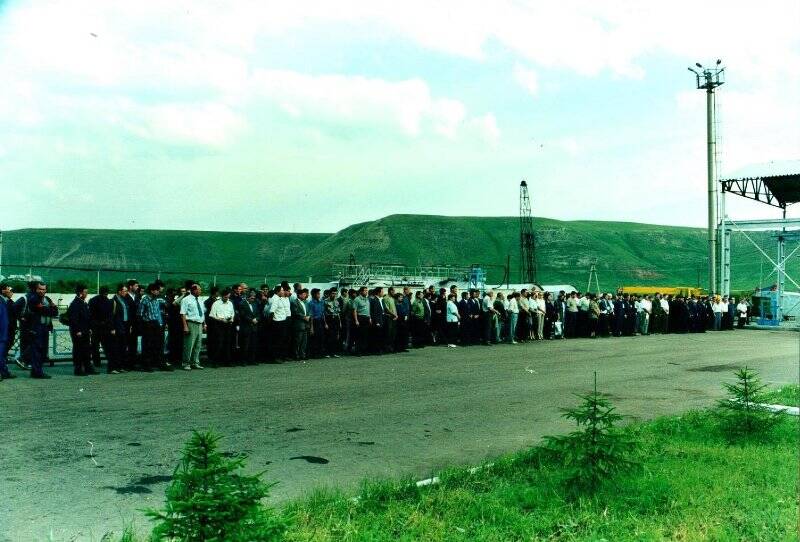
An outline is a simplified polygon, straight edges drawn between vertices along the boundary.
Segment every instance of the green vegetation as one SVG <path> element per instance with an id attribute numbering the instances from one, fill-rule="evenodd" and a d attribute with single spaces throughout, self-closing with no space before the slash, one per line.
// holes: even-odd
<path id="1" fill-rule="evenodd" d="M 722 384 L 728 393 L 728 397 L 719 401 L 716 414 L 719 418 L 721 430 L 731 442 L 739 442 L 749 439 L 759 439 L 768 438 L 776 425 L 782 421 L 782 413 L 771 411 L 764 405 L 765 401 L 763 395 L 766 385 L 761 383 L 757 373 L 745 367 L 736 372 L 737 382 L 732 384 L 728 383 Z"/>
<path id="2" fill-rule="evenodd" d="M 36 266 L 49 266 L 126 269 L 119 273 L 103 273 L 100 281 L 109 285 L 132 276 L 144 281 L 155 277 L 137 270 L 161 271 L 161 279 L 183 280 L 187 275 L 209 284 L 214 274 L 231 273 L 236 277 L 218 277 L 219 284 L 244 279 L 255 283 L 267 276 L 270 282 L 280 278 L 330 280 L 332 263 L 346 263 L 351 253 L 359 263 L 376 262 L 431 265 L 480 263 L 488 267 L 490 281 L 502 281 L 507 254 L 511 256 L 511 282 L 518 281 L 518 219 L 514 217 L 452 217 L 413 215 L 393 215 L 377 220 L 353 225 L 333 234 L 245 233 L 139 230 L 31 229 L 4 232 L 4 274 L 28 273 L 28 266 L 50 281 L 80 279 L 94 286 L 97 277 L 93 271 L 49 270 Z M 610 289 L 625 284 L 692 286 L 704 281 L 706 241 L 703 229 L 618 222 L 577 221 L 568 222 L 539 218 L 535 220 L 539 282 L 585 284 L 591 263 L 596 260 L 602 289 Z M 735 234 L 732 245 L 734 288 L 753 288 L 759 280 L 760 256 L 747 241 Z M 800 271 L 800 262 L 789 263 L 788 273 Z M 755 233 L 757 241 L 766 234 Z"/>
<path id="3" fill-rule="evenodd" d="M 175 472 L 174 479 L 166 492 L 165 511 L 148 511 L 147 515 L 158 522 L 150 539 L 155 540 L 190 542 L 243 542 L 281 540 L 285 526 L 272 511 L 261 504 L 261 500 L 268 497 L 270 486 L 261 481 L 259 476 L 242 475 L 243 458 L 227 459 L 217 451 L 219 437 L 209 433 L 194 433 L 184 450 L 181 462 Z"/>
<path id="4" fill-rule="evenodd" d="M 639 448 L 630 430 L 619 430 L 614 426 L 624 418 L 615 412 L 615 408 L 595 390 L 593 393 L 582 396 L 582 402 L 578 407 L 564 410 L 564 417 L 576 422 L 578 429 L 564 436 L 546 436 L 544 449 L 551 453 L 556 461 L 562 464 L 566 475 L 565 482 L 570 490 L 579 495 L 585 492 L 593 495 L 606 482 L 610 480 L 622 470 L 632 469 L 637 465 L 634 458 Z"/>
<path id="5" fill-rule="evenodd" d="M 765 403 L 779 405 L 800 407 L 800 386 L 796 385 L 789 385 L 781 388 L 763 393 L 761 400 Z"/>
<path id="6" fill-rule="evenodd" d="M 286 538 L 291 541 L 454 540 L 576 540 L 642 541 L 653 540 L 796 540 L 796 426 L 785 419 L 776 429 L 773 442 L 731 447 L 718 431 L 715 417 L 709 413 L 698 412 L 662 419 L 639 426 L 643 450 L 641 470 L 621 473 L 591 496 L 573 499 L 562 488 L 569 473 L 551 462 L 538 448 L 494 461 L 493 466 L 471 473 L 466 469 L 454 469 L 442 474 L 439 485 L 419 488 L 409 483 L 383 483 L 366 486 L 357 502 L 342 494 L 318 492 L 301 502 L 292 503 L 286 511 L 298 518 Z"/>

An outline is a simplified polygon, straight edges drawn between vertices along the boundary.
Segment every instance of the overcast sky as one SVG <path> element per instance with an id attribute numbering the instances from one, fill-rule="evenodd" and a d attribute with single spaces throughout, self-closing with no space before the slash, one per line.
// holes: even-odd
<path id="1" fill-rule="evenodd" d="M 562 219 L 626 220 L 693 226 L 705 225 L 705 97 L 686 66 L 723 59 L 728 81 L 720 90 L 722 170 L 730 172 L 748 164 L 800 157 L 800 4 L 797 0 L 748 2 L 712 1 L 471 2 L 467 1 L 214 2 L 0 1 L 0 175 L 5 211 L 0 229 L 36 227 L 156 228 L 261 231 L 336 231 L 348 225 L 397 213 L 498 216 L 517 215 L 519 180 L 526 178 L 532 190 L 534 215 Z M 748 218 L 775 215 L 743 201 L 732 210 Z"/>

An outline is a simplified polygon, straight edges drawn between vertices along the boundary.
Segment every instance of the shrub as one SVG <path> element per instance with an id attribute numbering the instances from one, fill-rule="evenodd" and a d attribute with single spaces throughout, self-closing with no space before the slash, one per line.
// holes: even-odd
<path id="1" fill-rule="evenodd" d="M 231 459 L 223 457 L 216 449 L 220 438 L 209 432 L 200 433 L 195 431 L 184 449 L 182 460 L 176 469 L 173 481 L 166 492 L 166 508 L 162 511 L 148 510 L 146 514 L 158 522 L 152 534 L 152 540 L 204 542 L 235 542 L 272 541 L 282 539 L 286 526 L 270 509 L 261 504 L 261 499 L 268 496 L 271 485 L 265 484 L 258 475 L 250 476 L 240 473 L 244 466 L 243 457 Z"/>
<path id="2" fill-rule="evenodd" d="M 763 392 L 766 387 L 759 379 L 757 373 L 745 367 L 736 372 L 737 382 L 732 384 L 724 383 L 724 387 L 728 393 L 728 397 L 718 402 L 716 412 L 721 430 L 730 442 L 741 441 L 747 439 L 767 437 L 772 430 L 781 420 L 783 411 L 772 411 L 763 404 Z"/>
<path id="3" fill-rule="evenodd" d="M 606 481 L 610 479 L 620 471 L 638 465 L 634 458 L 638 451 L 639 445 L 629 432 L 618 429 L 615 425 L 623 418 L 616 413 L 614 407 L 595 390 L 592 394 L 580 396 L 583 401 L 577 408 L 563 409 L 563 416 L 576 422 L 578 429 L 564 436 L 546 436 L 544 448 L 562 462 L 567 474 L 566 481 L 574 490 L 587 492 L 592 494 Z"/>

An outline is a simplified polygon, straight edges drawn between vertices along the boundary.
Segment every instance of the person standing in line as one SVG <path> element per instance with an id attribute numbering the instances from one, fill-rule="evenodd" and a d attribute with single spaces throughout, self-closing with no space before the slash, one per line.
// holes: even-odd
<path id="1" fill-rule="evenodd" d="M 722 318 L 723 310 L 722 304 L 722 300 L 718 295 L 714 297 L 714 301 L 712 305 L 713 317 L 713 331 L 720 331 L 721 329 Z"/>
<path id="2" fill-rule="evenodd" d="M 24 370 L 30 370 L 31 368 L 29 356 L 31 352 L 30 344 L 33 336 L 30 332 L 30 327 L 27 321 L 28 311 L 28 302 L 32 298 L 32 294 L 35 294 L 38 281 L 32 281 L 27 284 L 29 291 L 14 302 L 14 314 L 18 322 L 19 336 L 18 353 L 15 362 L 17 366 Z"/>
<path id="3" fill-rule="evenodd" d="M 736 312 L 736 306 L 734 297 L 730 296 L 728 299 L 727 316 L 727 330 L 734 330 L 734 324 Z"/>
<path id="4" fill-rule="evenodd" d="M 182 318 L 180 312 L 180 303 L 175 304 L 179 291 L 172 288 L 167 289 L 164 308 L 166 315 L 167 343 L 168 359 L 171 366 L 176 367 L 182 363 L 183 355 L 183 345 L 184 339 Z"/>
<path id="5" fill-rule="evenodd" d="M 268 316 L 273 333 L 272 340 L 273 353 L 271 358 L 275 363 L 280 363 L 289 359 L 289 349 L 291 329 L 291 305 L 288 287 L 276 286 L 272 297 L 270 299 Z"/>
<path id="6" fill-rule="evenodd" d="M 271 358 L 270 343 L 270 323 L 267 317 L 269 311 L 268 309 L 269 299 L 272 293 L 268 284 L 261 284 L 257 297 L 258 309 L 258 315 L 259 321 L 257 333 L 257 359 L 267 361 Z"/>
<path id="7" fill-rule="evenodd" d="M 598 338 L 598 325 L 601 311 L 596 294 L 586 293 L 589 302 L 588 319 L 588 337 L 593 338 Z"/>
<path id="8" fill-rule="evenodd" d="M 543 292 L 536 292 L 535 306 L 532 306 L 536 315 L 536 326 L 534 336 L 536 340 L 544 340 L 545 337 L 544 332 L 546 313 L 547 308 Z"/>
<path id="9" fill-rule="evenodd" d="M 10 350 L 13 345 L 15 338 L 17 326 L 17 320 L 13 298 L 13 289 L 9 284 L 3 283 L 0 286 L 0 303 L 5 307 L 6 329 L 5 333 L 0 333 L 0 379 L 11 379 L 16 377 L 8 370 L 9 354 Z"/>
<path id="10" fill-rule="evenodd" d="M 627 307 L 627 303 L 620 292 L 617 292 L 616 297 L 613 303 L 614 316 L 613 323 L 613 335 L 616 337 L 621 337 L 624 332 Z"/>
<path id="11" fill-rule="evenodd" d="M 76 287 L 75 296 L 67 309 L 68 325 L 73 347 L 72 351 L 74 376 L 84 376 L 97 374 L 91 362 L 91 347 L 90 343 L 91 333 L 91 318 L 86 299 L 88 295 L 88 289 L 79 283 Z"/>
<path id="12" fill-rule="evenodd" d="M 326 341 L 325 332 L 325 303 L 322 299 L 321 292 L 318 288 L 311 289 L 311 298 L 307 305 L 307 311 L 310 318 L 309 337 L 310 341 L 309 356 L 313 359 L 317 359 L 326 355 L 325 348 Z"/>
<path id="13" fill-rule="evenodd" d="M 180 306 L 180 312 L 183 328 L 182 369 L 187 370 L 203 370 L 199 360 L 202 343 L 202 335 L 207 329 L 205 322 L 205 309 L 199 300 L 202 290 L 199 284 L 193 282 L 189 289 L 189 294 L 182 299 Z"/>
<path id="14" fill-rule="evenodd" d="M 326 291 L 326 296 L 324 302 L 324 311 L 325 345 L 326 357 L 338 358 L 342 347 L 341 336 L 341 304 L 339 299 L 337 299 L 337 292 L 336 288 L 331 288 Z"/>
<path id="15" fill-rule="evenodd" d="M 508 316 L 506 341 L 511 344 L 517 344 L 516 337 L 516 332 L 519 316 L 519 306 L 518 302 L 519 292 L 513 292 L 508 295 L 508 305 L 507 314 Z"/>
<path id="16" fill-rule="evenodd" d="M 495 324 L 498 314 L 494 307 L 494 294 L 493 290 L 488 290 L 485 295 L 482 301 L 481 310 L 482 340 L 482 345 L 491 345 L 493 341 L 493 337 L 496 326 Z"/>
<path id="17" fill-rule="evenodd" d="M 147 294 L 139 301 L 138 315 L 142 331 L 142 356 L 141 367 L 144 372 L 153 372 L 156 367 L 164 371 L 172 371 L 173 367 L 163 359 L 164 346 L 165 302 L 160 296 L 161 286 L 157 283 L 151 283 L 147 289 Z"/>
<path id="18" fill-rule="evenodd" d="M 446 306 L 447 346 L 453 348 L 457 347 L 456 343 L 459 335 L 458 329 L 460 318 L 458 307 L 456 304 L 456 294 L 454 293 L 449 294 Z"/>
<path id="19" fill-rule="evenodd" d="M 308 359 L 308 354 L 307 349 L 309 332 L 311 329 L 311 317 L 308 313 L 308 309 L 306 305 L 306 301 L 308 297 L 308 289 L 295 290 L 295 299 L 290 301 L 290 308 L 293 334 L 293 338 L 292 342 L 294 350 L 294 356 L 295 360 L 300 361 Z"/>
<path id="20" fill-rule="evenodd" d="M 215 361 L 214 357 L 217 352 L 217 345 L 219 335 L 215 320 L 209 317 L 213 305 L 219 298 L 219 288 L 216 286 L 211 286 L 208 297 L 203 303 L 205 316 L 205 320 L 207 332 L 206 341 L 206 355 L 209 364 L 214 365 Z"/>
<path id="21" fill-rule="evenodd" d="M 134 279 L 127 280 L 127 295 L 124 299 L 128 306 L 128 314 L 130 318 L 128 322 L 129 327 L 125 332 L 125 336 L 128 342 L 125 351 L 128 358 L 125 362 L 126 366 L 132 370 L 139 363 L 139 337 L 143 336 L 142 323 L 139 317 L 139 305 L 143 296 L 139 282 Z"/>
<path id="22" fill-rule="evenodd" d="M 214 322 L 213 326 L 215 330 L 215 350 L 213 358 L 214 367 L 221 366 L 232 366 L 233 360 L 233 324 L 235 317 L 235 312 L 233 304 L 230 299 L 232 291 L 228 288 L 224 288 L 221 293 L 221 297 L 214 302 L 208 314 L 210 320 Z"/>
<path id="23" fill-rule="evenodd" d="M 355 333 L 355 338 L 354 351 L 357 356 L 364 356 L 368 351 L 370 334 L 371 320 L 370 300 L 368 298 L 368 287 L 362 286 L 359 290 L 357 295 L 352 301 L 352 329 Z"/>
<path id="24" fill-rule="evenodd" d="M 640 325 L 640 335 L 648 335 L 650 330 L 649 325 L 652 312 L 652 302 L 647 294 L 646 296 L 643 296 L 640 302 L 640 308 L 641 310 L 639 323 Z"/>
<path id="25" fill-rule="evenodd" d="M 257 302 L 257 293 L 253 288 L 242 295 L 237 314 L 239 325 L 238 333 L 239 343 L 239 363 L 243 365 L 253 365 L 258 363 L 256 358 L 258 342 L 259 314 L 259 306 Z"/>
<path id="26" fill-rule="evenodd" d="M 745 302 L 744 298 L 741 298 L 736 308 L 738 316 L 737 327 L 742 330 L 747 322 L 749 309 L 749 305 Z"/>
<path id="27" fill-rule="evenodd" d="M 425 326 L 424 322 L 425 312 L 424 299 L 422 290 L 415 293 L 414 301 L 411 305 L 411 322 L 412 344 L 413 348 L 421 348 L 426 345 L 425 336 Z"/>
<path id="28" fill-rule="evenodd" d="M 407 352 L 409 345 L 409 321 L 411 308 L 409 299 L 401 293 L 395 293 L 395 305 L 397 312 L 396 338 L 395 345 L 395 352 Z"/>
<path id="29" fill-rule="evenodd" d="M 21 333 L 25 333 L 29 335 L 28 348 L 28 353 L 25 357 L 30 363 L 31 377 L 37 379 L 48 379 L 52 377 L 45 373 L 43 369 L 47 356 L 47 348 L 49 335 L 53 328 L 52 319 L 58 317 L 58 308 L 47 295 L 47 287 L 45 283 L 37 281 L 32 281 L 32 291 L 27 294 L 21 329 Z"/>
<path id="30" fill-rule="evenodd" d="M 118 374 L 133 370 L 127 351 L 129 344 L 127 334 L 130 329 L 130 322 L 134 317 L 129 311 L 130 304 L 125 299 L 128 295 L 126 283 L 120 283 L 117 287 L 115 295 L 111 299 L 111 346 L 107 354 L 107 374 Z"/>
<path id="31" fill-rule="evenodd" d="M 8 349 L 8 343 L 12 340 L 9 335 L 9 322 L 8 305 L 4 302 L 0 302 L 0 381 L 13 378 L 7 366 L 6 357 L 4 354 Z M 6 286 L 4 283 L 0 286 Z"/>
<path id="32" fill-rule="evenodd" d="M 424 320 L 424 339 L 426 345 L 436 345 L 433 329 L 433 298 L 432 285 L 429 289 L 423 292 Z"/>
<path id="33" fill-rule="evenodd" d="M 565 304 L 566 302 L 564 329 L 564 336 L 567 338 L 573 338 L 577 337 L 578 311 L 578 299 L 577 292 L 572 291 L 566 299 Z"/>
<path id="34" fill-rule="evenodd" d="M 552 340 L 554 337 L 554 329 L 558 316 L 557 307 L 553 301 L 551 292 L 546 292 L 544 295 L 545 309 L 543 335 L 545 340 Z"/>
<path id="35" fill-rule="evenodd" d="M 108 298 L 109 290 L 108 286 L 101 286 L 98 294 L 88 301 L 88 307 L 90 316 L 91 328 L 91 338 L 90 345 L 91 355 L 94 367 L 99 368 L 101 365 L 100 351 L 101 345 L 106 357 L 108 364 L 113 356 L 113 347 L 114 338 L 111 333 L 113 328 L 112 319 L 112 301 Z"/>
<path id="36" fill-rule="evenodd" d="M 379 355 L 383 354 L 384 332 L 385 328 L 384 323 L 385 316 L 382 300 L 382 287 L 375 287 L 369 296 L 370 308 L 371 329 L 369 343 L 369 352 Z"/>
<path id="37" fill-rule="evenodd" d="M 470 342 L 469 330 L 470 310 L 469 292 L 465 291 L 461 293 L 461 299 L 457 303 L 459 311 L 459 322 L 460 342 L 462 346 L 468 346 Z"/>
<path id="38" fill-rule="evenodd" d="M 396 335 L 398 316 L 395 298 L 395 291 L 393 287 L 389 287 L 386 294 L 382 299 L 384 311 L 385 335 L 384 343 L 386 352 L 395 352 Z"/>

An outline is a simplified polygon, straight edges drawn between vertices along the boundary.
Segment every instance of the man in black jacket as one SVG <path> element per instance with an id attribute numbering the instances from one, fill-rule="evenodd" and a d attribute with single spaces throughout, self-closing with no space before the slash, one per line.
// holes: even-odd
<path id="1" fill-rule="evenodd" d="M 375 287 L 370 294 L 369 298 L 370 316 L 372 324 L 370 329 L 369 344 L 369 352 L 380 355 L 383 351 L 384 335 L 385 326 L 384 325 L 384 309 L 382 301 L 382 287 Z"/>
<path id="2" fill-rule="evenodd" d="M 112 311 L 113 305 L 112 301 L 108 298 L 109 290 L 108 286 L 101 286 L 99 292 L 99 294 L 93 297 L 88 303 L 91 325 L 91 354 L 94 367 L 101 367 L 100 350 L 101 345 L 106 357 L 107 363 L 111 363 L 114 353 L 112 329 Z"/>
<path id="3" fill-rule="evenodd" d="M 96 373 L 91 363 L 90 339 L 91 333 L 91 321 L 89 309 L 86 300 L 88 289 L 80 283 L 76 288 L 76 295 L 67 310 L 68 323 L 73 346 L 73 363 L 75 376 L 84 376 Z"/>
<path id="4" fill-rule="evenodd" d="M 237 312 L 239 325 L 239 330 L 238 334 L 240 354 L 240 362 L 244 364 L 255 364 L 258 341 L 259 311 L 259 306 L 256 300 L 256 290 L 251 290 L 245 295 L 248 297 L 240 299 Z"/>
<path id="5" fill-rule="evenodd" d="M 8 371 L 7 363 L 8 363 L 8 355 L 15 340 L 17 325 L 17 320 L 13 298 L 13 287 L 3 282 L 0 286 L 0 303 L 4 304 L 6 308 L 7 327 L 5 341 L 0 340 L 2 347 L 0 350 L 0 377 L 7 379 L 16 377 Z"/>

